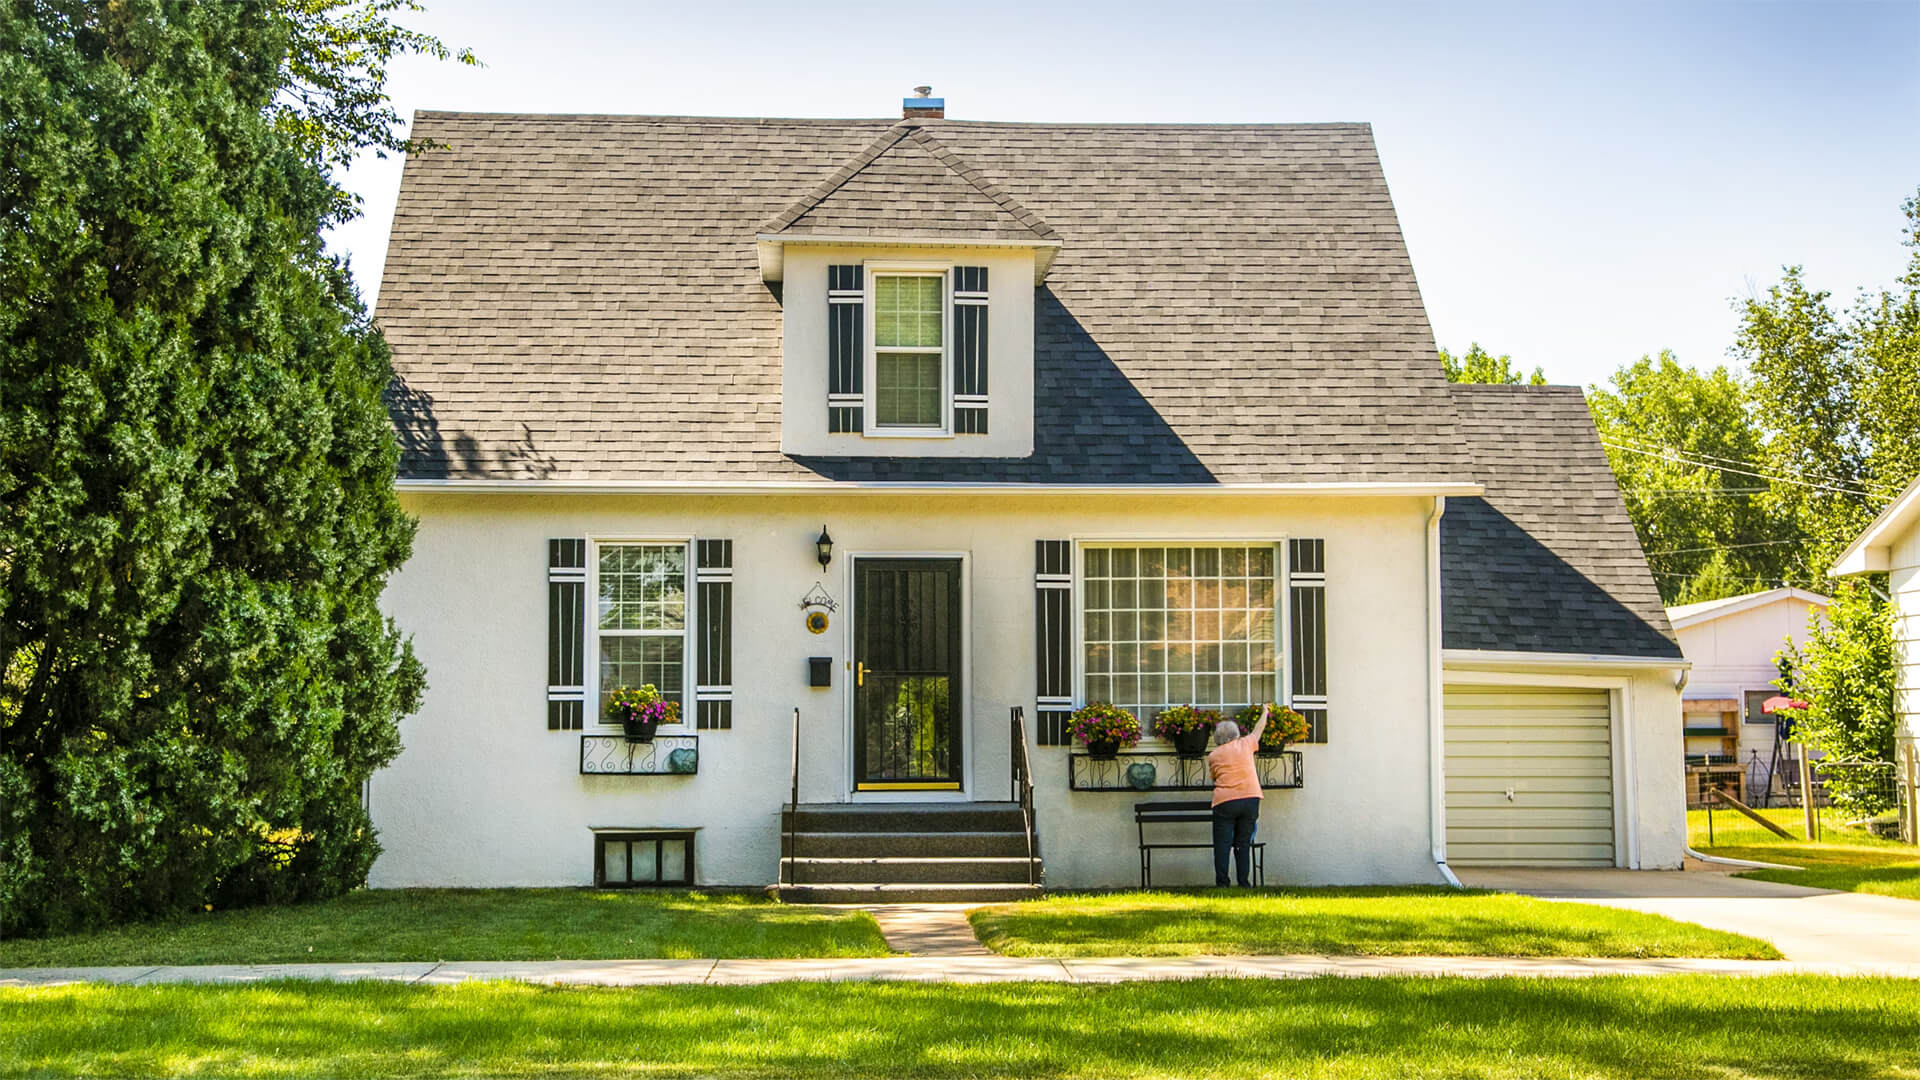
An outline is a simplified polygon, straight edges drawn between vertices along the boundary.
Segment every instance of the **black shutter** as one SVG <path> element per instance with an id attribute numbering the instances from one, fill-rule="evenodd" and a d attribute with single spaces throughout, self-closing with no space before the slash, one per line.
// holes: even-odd
<path id="1" fill-rule="evenodd" d="M 549 642 L 547 704 L 547 726 L 549 730 L 583 730 L 586 694 L 584 684 L 584 637 L 587 540 L 571 538 L 549 540 Z"/>
<path id="2" fill-rule="evenodd" d="M 731 682 L 732 544 L 731 540 L 700 540 L 696 542 L 697 553 L 696 578 L 697 600 L 696 726 L 699 730 L 731 729 Z"/>
<path id="3" fill-rule="evenodd" d="M 1036 697 L 1037 743 L 1046 747 L 1068 744 L 1066 728 L 1073 706 L 1072 541 L 1039 540 L 1036 544 Z"/>
<path id="4" fill-rule="evenodd" d="M 1323 743 L 1327 741 L 1327 637 L 1324 541 L 1317 539 L 1293 539 L 1288 542 L 1289 563 L 1290 705 L 1305 716 L 1309 724 L 1308 742 Z"/>
<path id="5" fill-rule="evenodd" d="M 956 434 L 988 434 L 988 269 L 984 267 L 955 267 L 953 273 L 953 429 Z"/>
<path id="6" fill-rule="evenodd" d="M 863 429 L 864 301 L 863 269 L 860 265 L 828 266 L 828 429 L 830 433 L 861 433 Z"/>

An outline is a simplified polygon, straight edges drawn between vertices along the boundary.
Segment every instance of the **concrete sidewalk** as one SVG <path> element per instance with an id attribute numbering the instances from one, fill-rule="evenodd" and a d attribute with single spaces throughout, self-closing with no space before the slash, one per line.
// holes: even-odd
<path id="1" fill-rule="evenodd" d="M 1473 868 L 1458 871 L 1464 884 L 1549 899 L 1583 902 L 1632 909 L 1760 938 L 1773 944 L 1790 961 L 1920 966 L 1920 902 L 1894 897 L 1836 891 L 1734 877 L 1718 872 L 1587 869 Z"/>
<path id="2" fill-rule="evenodd" d="M 338 982 L 375 981 L 443 985 L 480 980 L 506 980 L 552 985 L 629 986 L 676 985 L 749 985 L 794 981 L 899 981 L 973 983 L 1024 981 L 1083 984 L 1213 977 L 1294 979 L 1327 976 L 1567 977 L 1688 974 L 1737 975 L 1798 974 L 1871 975 L 1920 978 L 1920 963 L 1824 963 L 1711 959 L 1404 957 L 1317 956 L 1035 959 L 991 955 L 824 959 L 656 960 L 235 965 L 0 969 L 0 987 L 51 986 L 88 982 L 133 985 L 173 983 L 242 984 L 281 978 Z"/>

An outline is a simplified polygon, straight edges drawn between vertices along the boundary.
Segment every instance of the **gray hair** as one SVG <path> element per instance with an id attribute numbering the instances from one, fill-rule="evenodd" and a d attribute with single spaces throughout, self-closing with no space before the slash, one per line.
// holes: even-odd
<path id="1" fill-rule="evenodd" d="M 1223 720 L 1216 725 L 1213 732 L 1212 741 L 1216 746 L 1223 745 L 1240 737 L 1241 733 L 1237 723 L 1232 720 Z"/>

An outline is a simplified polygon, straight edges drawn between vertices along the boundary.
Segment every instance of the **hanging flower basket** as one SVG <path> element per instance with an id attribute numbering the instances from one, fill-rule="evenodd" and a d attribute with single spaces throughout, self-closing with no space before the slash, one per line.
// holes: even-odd
<path id="1" fill-rule="evenodd" d="M 653 684 L 646 684 L 636 689 L 624 686 L 616 689 L 607 697 L 606 718 L 620 723 L 625 737 L 629 742 L 644 743 L 652 742 L 660 725 L 677 722 L 679 714 L 678 703 L 662 696 Z"/>
<path id="2" fill-rule="evenodd" d="M 1091 757 L 1109 759 L 1115 757 L 1122 746 L 1130 746 L 1138 742 L 1141 732 L 1137 718 L 1127 711 L 1109 703 L 1089 703 L 1073 713 L 1068 725 L 1070 735 L 1085 744 Z"/>

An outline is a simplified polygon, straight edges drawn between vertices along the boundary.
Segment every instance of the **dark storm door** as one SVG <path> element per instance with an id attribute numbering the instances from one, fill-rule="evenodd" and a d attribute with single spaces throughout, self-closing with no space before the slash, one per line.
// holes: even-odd
<path id="1" fill-rule="evenodd" d="M 855 645 L 854 746 L 855 786 L 861 790 L 922 790 L 959 789 L 961 774 L 962 619 L 961 560 L 946 558 L 856 558 L 854 627 Z"/>

